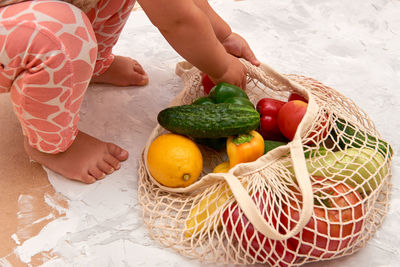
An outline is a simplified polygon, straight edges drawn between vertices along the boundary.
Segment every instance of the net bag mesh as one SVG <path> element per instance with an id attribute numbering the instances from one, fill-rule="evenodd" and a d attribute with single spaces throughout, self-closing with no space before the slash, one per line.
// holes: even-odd
<path id="1" fill-rule="evenodd" d="M 368 115 L 351 100 L 335 90 L 311 78 L 298 75 L 282 75 L 263 63 L 259 68 L 242 60 L 248 71 L 246 91 L 253 104 L 265 97 L 286 101 L 291 93 L 296 93 L 308 99 L 307 111 L 292 141 L 265 154 L 255 161 L 236 165 L 226 173 L 211 173 L 214 167 L 227 159 L 226 153 L 215 151 L 200 144 L 204 165 L 202 175 L 194 184 L 184 188 L 168 188 L 158 183 L 150 174 L 146 165 L 147 148 L 156 137 L 168 132 L 158 124 L 149 137 L 139 162 L 138 198 L 142 209 L 143 219 L 151 237 L 166 247 L 170 248 L 185 256 L 209 263 L 244 264 L 266 263 L 272 266 L 299 265 L 309 262 L 332 259 L 353 253 L 364 246 L 381 224 L 387 212 L 390 198 L 392 148 L 381 137 Z M 171 106 L 189 104 L 195 99 L 204 95 L 201 83 L 201 72 L 186 62 L 179 62 L 175 71 L 184 81 L 184 90 L 171 102 Z"/>

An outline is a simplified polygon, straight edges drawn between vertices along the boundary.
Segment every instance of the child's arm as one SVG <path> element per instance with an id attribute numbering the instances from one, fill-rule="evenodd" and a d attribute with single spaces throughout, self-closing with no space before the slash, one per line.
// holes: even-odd
<path id="1" fill-rule="evenodd" d="M 213 27 L 215 33 L 220 42 L 222 43 L 225 48 L 227 52 L 235 56 L 243 58 L 255 65 L 259 67 L 260 63 L 257 59 L 244 38 L 237 34 L 232 32 L 230 27 L 212 8 L 209 4 L 207 0 L 193 0 L 198 7 L 207 15 Z"/>
<path id="2" fill-rule="evenodd" d="M 232 33 L 232 31 L 229 25 L 214 11 L 210 5 L 209 6 L 208 0 L 193 0 L 193 1 L 207 16 L 212 26 L 217 37 L 221 43 Z"/>
<path id="3" fill-rule="evenodd" d="M 138 0 L 139 3 L 151 21 L 159 30 L 170 44 L 180 55 L 202 71 L 208 74 L 212 80 L 216 83 L 224 81 L 246 88 L 246 70 L 242 63 L 235 57 L 226 52 L 225 48 L 217 38 L 211 23 L 207 15 L 191 0 Z"/>

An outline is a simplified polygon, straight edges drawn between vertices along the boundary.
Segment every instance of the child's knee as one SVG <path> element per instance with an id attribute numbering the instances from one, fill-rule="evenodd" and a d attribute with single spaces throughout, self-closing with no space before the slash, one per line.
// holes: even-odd
<path id="1" fill-rule="evenodd" d="M 62 86 L 75 87 L 71 78 L 77 83 L 89 82 L 92 75 L 96 59 L 97 49 L 97 44 L 82 27 L 75 27 L 75 30 L 65 31 L 60 30 L 56 31 L 53 24 L 48 24 L 36 21 L 26 21 L 22 22 L 14 21 L 9 21 L 0 25 L 11 29 L 8 33 L 6 40 L 0 49 L 0 62 L 3 66 L 2 70 L 8 73 L 7 80 L 0 83 L 2 88 L 4 83 L 4 91 L 10 91 L 13 85 L 22 87 L 17 82 L 22 83 L 24 90 L 32 84 L 39 85 L 46 87 Z"/>

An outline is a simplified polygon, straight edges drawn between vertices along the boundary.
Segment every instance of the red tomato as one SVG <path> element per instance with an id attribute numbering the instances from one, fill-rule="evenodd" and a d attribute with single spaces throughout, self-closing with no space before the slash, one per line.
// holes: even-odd
<path id="1" fill-rule="evenodd" d="M 279 129 L 277 119 L 279 111 L 286 102 L 270 98 L 263 98 L 258 101 L 256 108 L 260 115 L 260 124 L 259 131 L 263 138 L 267 140 L 283 141 L 285 138 Z"/>
<path id="2" fill-rule="evenodd" d="M 300 242 L 298 250 L 299 256 L 311 255 L 317 257 L 328 258 L 333 257 L 336 253 L 350 246 L 356 240 L 360 233 L 362 228 L 363 222 L 362 218 L 364 213 L 362 199 L 359 193 L 350 186 L 344 182 L 318 177 L 314 177 L 317 181 L 313 183 L 314 201 L 314 212 L 308 224 L 293 238 L 287 240 L 294 247 L 298 247 Z M 293 200 L 289 205 L 284 206 L 284 211 L 281 215 L 281 222 L 284 227 L 289 230 L 293 228 L 299 219 L 299 210 L 296 203 Z M 288 222 L 288 216 L 290 216 L 290 222 Z"/>
<path id="3" fill-rule="evenodd" d="M 207 96 L 211 90 L 215 85 L 212 81 L 207 74 L 203 74 L 202 77 L 202 83 L 204 91 L 204 92 Z"/>
<path id="4" fill-rule="evenodd" d="M 278 241 L 266 238 L 263 234 L 255 230 L 254 226 L 249 221 L 235 202 L 224 210 L 222 218 L 223 223 L 226 225 L 228 234 L 233 236 L 240 245 L 243 251 L 247 251 L 252 256 L 259 262 L 267 262 L 271 265 L 287 266 L 295 260 L 295 256 L 292 251 L 295 251 L 291 245 L 291 244 L 286 241 Z M 267 195 L 263 191 L 261 202 L 259 198 L 260 194 L 258 192 L 252 197 L 256 204 L 259 200 L 260 211 L 265 211 L 263 213 L 265 218 L 268 218 L 270 211 L 270 203 L 267 199 Z M 272 223 L 275 227 L 277 223 L 276 218 L 271 218 Z M 269 205 L 264 210 L 264 206 L 265 204 Z"/>
<path id="5" fill-rule="evenodd" d="M 296 132 L 297 128 L 305 114 L 307 110 L 308 104 L 305 102 L 298 100 L 294 100 L 288 102 L 283 105 L 279 111 L 278 116 L 278 122 L 279 128 L 281 132 L 284 136 L 290 140 L 292 140 Z"/>
<path id="6" fill-rule="evenodd" d="M 300 100 L 304 102 L 308 103 L 307 99 L 306 99 L 302 96 L 296 93 L 291 93 L 288 99 L 288 101 L 296 100 Z"/>

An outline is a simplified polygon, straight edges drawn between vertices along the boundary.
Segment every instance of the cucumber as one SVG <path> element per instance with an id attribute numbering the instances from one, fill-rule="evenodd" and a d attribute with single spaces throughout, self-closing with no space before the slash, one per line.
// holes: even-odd
<path id="1" fill-rule="evenodd" d="M 163 127 L 171 132 L 198 138 L 218 138 L 247 133 L 258 128 L 260 120 L 259 113 L 253 108 L 249 106 L 229 103 L 220 103 L 213 105 L 185 105 L 170 107 L 160 111 L 157 117 L 158 123 Z"/>
<path id="2" fill-rule="evenodd" d="M 388 143 L 383 140 L 377 138 L 357 128 L 350 123 L 341 118 L 336 118 L 335 122 L 338 130 L 338 133 L 334 128 L 331 132 L 331 135 L 338 144 L 341 149 L 345 149 L 349 147 L 361 148 L 361 147 L 365 146 L 373 149 L 377 149 L 382 156 L 385 157 L 387 153 L 389 158 L 391 158 L 393 154 L 392 147 Z"/>

